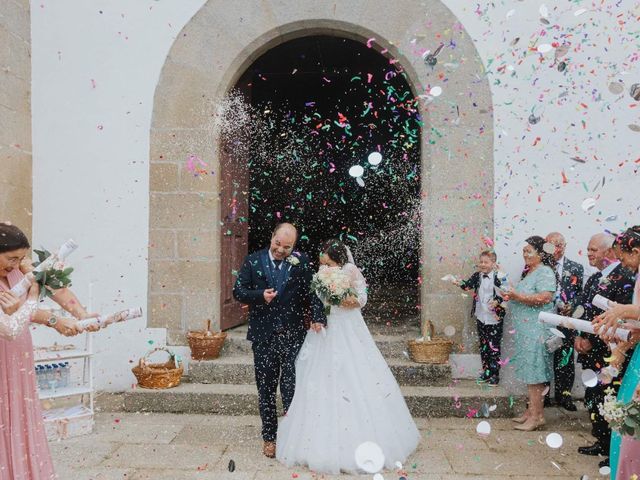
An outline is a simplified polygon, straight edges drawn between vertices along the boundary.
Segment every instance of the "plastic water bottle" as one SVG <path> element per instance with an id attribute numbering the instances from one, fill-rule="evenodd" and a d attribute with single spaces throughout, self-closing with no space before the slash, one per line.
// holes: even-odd
<path id="1" fill-rule="evenodd" d="M 54 375 L 55 387 L 53 388 L 58 388 L 62 387 L 62 368 L 63 368 L 62 364 L 54 364 L 53 367 L 54 371 Z"/>
<path id="2" fill-rule="evenodd" d="M 45 365 L 46 372 L 45 377 L 47 380 L 48 389 L 52 390 L 56 388 L 56 380 L 53 373 L 53 365 Z"/>
<path id="3" fill-rule="evenodd" d="M 45 375 L 46 375 L 45 367 L 43 365 L 39 365 L 36 367 L 37 377 L 37 383 L 40 390 L 44 390 L 48 388 L 46 381 Z"/>
<path id="4" fill-rule="evenodd" d="M 70 367 L 69 362 L 64 362 L 62 365 L 61 386 L 64 387 L 68 387 L 69 385 L 70 371 Z"/>

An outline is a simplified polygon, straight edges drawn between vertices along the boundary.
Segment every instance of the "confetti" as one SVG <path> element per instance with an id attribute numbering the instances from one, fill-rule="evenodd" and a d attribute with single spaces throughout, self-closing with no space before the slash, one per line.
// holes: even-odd
<path id="1" fill-rule="evenodd" d="M 561 435 L 557 433 L 554 432 L 547 435 L 545 441 L 546 443 L 550 448 L 557 449 L 561 447 L 563 443 L 563 439 Z"/>

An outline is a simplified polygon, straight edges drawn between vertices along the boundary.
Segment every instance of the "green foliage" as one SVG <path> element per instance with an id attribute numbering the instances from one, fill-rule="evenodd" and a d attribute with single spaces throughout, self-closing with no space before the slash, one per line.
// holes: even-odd
<path id="1" fill-rule="evenodd" d="M 47 270 L 38 272 L 34 272 L 34 276 L 40 288 L 40 301 L 47 297 L 52 297 L 55 293 L 55 291 L 64 288 L 70 287 L 72 283 L 70 276 L 74 269 L 70 267 L 65 268 L 61 270 L 53 268 Z M 46 250 L 38 250 L 34 249 L 34 251 L 38 257 L 38 262 L 34 262 L 34 266 L 38 266 L 48 258 L 50 257 L 51 253 Z"/>

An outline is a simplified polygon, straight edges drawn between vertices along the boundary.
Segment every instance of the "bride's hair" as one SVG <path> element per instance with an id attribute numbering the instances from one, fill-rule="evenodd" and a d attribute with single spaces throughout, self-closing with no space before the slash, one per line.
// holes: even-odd
<path id="1" fill-rule="evenodd" d="M 342 266 L 349 262 L 347 247 L 344 243 L 337 239 L 331 239 L 324 242 L 321 248 L 321 253 L 328 255 L 330 259 Z"/>

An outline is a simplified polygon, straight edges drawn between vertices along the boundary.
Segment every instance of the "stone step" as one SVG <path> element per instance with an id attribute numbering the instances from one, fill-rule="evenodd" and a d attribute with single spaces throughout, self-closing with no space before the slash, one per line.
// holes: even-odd
<path id="1" fill-rule="evenodd" d="M 147 412 L 233 415 L 258 415 L 258 398 L 255 386 L 248 385 L 183 383 L 176 388 L 165 390 L 151 390 L 139 388 L 119 394 L 103 394 L 98 401 L 98 406 L 105 411 Z M 413 416 L 439 418 L 472 416 L 495 405 L 495 410 L 490 413 L 490 417 L 510 417 L 524 409 L 527 398 L 520 396 L 512 396 L 500 387 L 494 388 L 478 384 L 469 380 L 463 380 L 446 387 L 427 387 L 405 386 L 401 387 L 404 397 Z"/>
<path id="2" fill-rule="evenodd" d="M 189 380 L 193 383 L 220 384 L 255 384 L 253 356 L 249 354 L 237 356 L 222 356 L 215 360 L 207 361 L 191 361 L 189 365 Z M 402 385 L 422 386 L 426 385 L 437 386 L 446 386 L 452 382 L 451 367 L 447 364 L 443 365 L 423 364 L 415 363 L 405 358 L 391 358 L 386 359 L 398 383 Z"/>
<path id="3" fill-rule="evenodd" d="M 391 334 L 373 333 L 372 336 L 383 356 L 388 359 L 393 358 L 408 358 L 408 348 L 407 344 L 408 340 L 419 337 L 419 327 L 407 327 L 402 330 L 408 333 L 396 334 Z M 227 331 L 227 337 L 221 353 L 221 359 L 228 356 L 247 355 L 252 355 L 251 344 L 246 338 L 246 330 L 242 328 L 240 329 Z"/>

